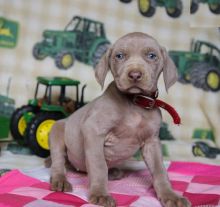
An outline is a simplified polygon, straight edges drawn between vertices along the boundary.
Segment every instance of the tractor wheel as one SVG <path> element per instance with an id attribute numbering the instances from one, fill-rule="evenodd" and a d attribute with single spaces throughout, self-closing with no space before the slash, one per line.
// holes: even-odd
<path id="1" fill-rule="evenodd" d="M 206 143 L 201 141 L 197 141 L 199 142 L 194 143 L 192 147 L 192 151 L 194 156 L 198 156 L 210 158 L 216 158 L 216 157 L 218 153 L 219 155 L 218 150 L 216 150 L 216 148 L 211 147 Z"/>
<path id="2" fill-rule="evenodd" d="M 206 91 L 218 91 L 220 88 L 220 75 L 218 70 L 214 67 L 206 63 L 197 63 L 195 64 L 194 64 L 192 69 L 190 73 L 190 80 L 193 85 L 198 88 L 200 88 Z"/>
<path id="3" fill-rule="evenodd" d="M 206 76 L 206 82 L 208 86 L 211 91 L 215 92 L 220 90 L 220 73 L 218 69 L 214 67 L 210 68 L 210 69 Z"/>
<path id="4" fill-rule="evenodd" d="M 73 54 L 71 52 L 63 51 L 65 52 L 60 52 L 55 58 L 55 62 L 56 66 L 60 69 L 69 69 L 74 63 L 74 59 L 75 59 Z"/>
<path id="5" fill-rule="evenodd" d="M 28 124 L 27 131 L 26 135 L 28 140 L 28 144 L 31 149 L 33 152 L 35 154 L 41 157 L 45 157 L 49 156 L 50 152 L 49 151 L 49 145 L 48 141 L 49 137 L 48 137 L 52 127 L 57 120 L 64 118 L 62 114 L 58 113 L 55 113 L 43 112 L 41 113 L 40 113 L 32 119 L 30 123 Z"/>
<path id="6" fill-rule="evenodd" d="M 147 17 L 151 17 L 155 14 L 156 8 L 156 1 L 154 0 L 138 0 L 138 6 L 139 10 L 142 15 Z"/>
<path id="7" fill-rule="evenodd" d="M 42 60 L 47 57 L 45 56 L 47 55 L 41 54 L 40 49 L 40 43 L 38 43 L 34 45 L 33 50 L 33 54 L 34 58 L 36 58 L 38 60 Z"/>
<path id="8" fill-rule="evenodd" d="M 176 7 L 171 7 L 173 8 L 167 7 L 166 6 L 166 11 L 169 16 L 175 18 L 179 17 L 182 13 L 183 8 L 182 1 L 180 0 L 176 0 Z"/>
<path id="9" fill-rule="evenodd" d="M 220 14 L 220 3 L 215 3 L 211 4 L 210 2 L 209 7 L 210 11 L 215 14 Z"/>
<path id="10" fill-rule="evenodd" d="M 198 0 L 191 0 L 190 13 L 192 14 L 196 13 L 197 9 L 198 11 L 199 5 Z"/>
<path id="11" fill-rule="evenodd" d="M 180 83 L 185 84 L 186 84 L 190 83 L 189 76 L 190 75 L 188 75 L 182 74 L 184 75 L 179 75 L 178 80 Z"/>
<path id="12" fill-rule="evenodd" d="M 27 123 L 24 117 L 24 114 L 27 113 L 35 113 L 36 111 L 37 110 L 33 107 L 28 105 L 25 105 L 15 110 L 12 115 L 10 122 L 10 131 L 13 137 L 18 143 L 22 145 L 27 144 L 24 137 L 26 131 L 27 125 Z"/>
<path id="13" fill-rule="evenodd" d="M 133 0 L 120 0 L 121 2 L 125 3 L 129 3 Z"/>
<path id="14" fill-rule="evenodd" d="M 103 43 L 97 46 L 95 51 L 93 55 L 93 56 L 92 60 L 93 64 L 94 69 L 95 67 L 101 58 L 105 53 L 109 47 L 110 45 L 109 43 L 105 43 L 103 44 Z"/>

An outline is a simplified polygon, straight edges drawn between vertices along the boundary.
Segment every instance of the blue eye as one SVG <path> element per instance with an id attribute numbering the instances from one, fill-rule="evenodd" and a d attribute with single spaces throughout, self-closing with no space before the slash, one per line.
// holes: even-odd
<path id="1" fill-rule="evenodd" d="M 115 55 L 116 58 L 121 60 L 122 59 L 124 58 L 124 54 L 123 53 L 119 53 Z"/>
<path id="2" fill-rule="evenodd" d="M 152 60 L 156 60 L 157 59 L 157 55 L 153 52 L 149 52 L 147 55 L 148 58 Z"/>

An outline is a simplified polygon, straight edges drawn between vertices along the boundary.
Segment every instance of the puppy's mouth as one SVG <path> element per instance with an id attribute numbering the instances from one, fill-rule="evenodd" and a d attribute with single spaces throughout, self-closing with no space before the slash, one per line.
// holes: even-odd
<path id="1" fill-rule="evenodd" d="M 142 82 L 142 81 L 136 83 L 132 83 L 128 81 L 120 81 L 120 80 L 116 78 L 115 80 L 117 87 L 121 92 L 129 94 L 145 94 L 145 93 L 147 90 L 148 86 L 147 84 Z"/>
<path id="2" fill-rule="evenodd" d="M 152 85 L 150 84 L 151 85 L 144 84 L 146 85 L 140 84 L 121 84 L 121 83 L 116 81 L 117 88 L 122 92 L 128 94 L 147 94 L 152 91 L 154 91 L 154 89 Z"/>
<path id="3" fill-rule="evenodd" d="M 119 87 L 118 87 L 120 91 L 128 94 L 140 94 L 144 93 L 145 90 L 144 89 L 140 87 L 135 85 L 136 86 L 131 86 L 126 88 L 119 85 Z"/>
<path id="4" fill-rule="evenodd" d="M 134 94 L 138 94 L 143 93 L 143 89 L 140 88 L 136 86 L 132 86 L 134 87 L 131 87 L 125 90 L 129 93 Z"/>

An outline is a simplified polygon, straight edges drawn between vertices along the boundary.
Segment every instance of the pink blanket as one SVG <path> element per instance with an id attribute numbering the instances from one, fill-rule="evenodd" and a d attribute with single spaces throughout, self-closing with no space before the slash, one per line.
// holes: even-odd
<path id="1" fill-rule="evenodd" d="M 67 207 L 71 206 L 78 207 L 89 207 L 96 206 L 87 203 L 87 185 L 88 181 L 86 176 L 81 174 L 73 173 L 68 174 L 69 181 L 73 184 L 74 188 L 73 193 L 67 193 L 53 192 L 49 190 L 49 184 L 23 174 L 17 170 L 9 172 L 0 178 L 0 207 Z M 187 197 L 192 202 L 193 206 L 202 207 L 215 207 L 220 206 L 220 166 L 209 165 L 196 163 L 172 162 L 169 167 L 168 170 L 170 180 L 175 191 Z M 155 193 L 152 187 L 152 180 L 150 175 L 145 169 L 140 171 L 128 172 L 124 178 L 118 181 L 109 181 L 109 189 L 112 195 L 117 200 L 117 206 L 144 207 L 161 207 L 161 205 L 156 198 Z"/>

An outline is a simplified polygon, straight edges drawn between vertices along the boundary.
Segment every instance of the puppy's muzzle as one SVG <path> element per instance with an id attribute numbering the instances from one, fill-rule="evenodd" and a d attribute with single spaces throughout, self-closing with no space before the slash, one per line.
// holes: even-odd
<path id="1" fill-rule="evenodd" d="M 145 78 L 146 74 L 144 73 L 146 73 L 144 67 L 145 69 L 145 65 L 141 62 L 143 62 L 142 60 L 138 58 L 139 59 L 135 58 L 137 59 L 127 62 L 125 69 L 126 68 L 125 72 L 126 70 L 127 79 L 131 82 L 136 83 L 141 81 Z"/>
<path id="2" fill-rule="evenodd" d="M 142 80 L 143 75 L 141 71 L 135 70 L 133 70 L 128 73 L 128 78 L 130 81 L 137 82 Z"/>

